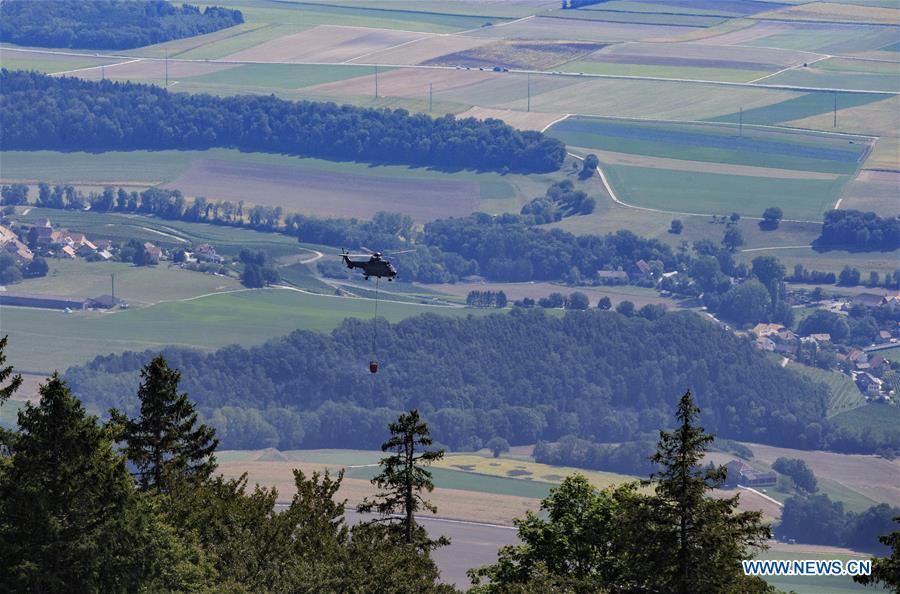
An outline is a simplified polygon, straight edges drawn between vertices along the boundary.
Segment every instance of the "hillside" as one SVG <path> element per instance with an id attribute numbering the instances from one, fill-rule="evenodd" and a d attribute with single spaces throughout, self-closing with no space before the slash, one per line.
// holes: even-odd
<path id="1" fill-rule="evenodd" d="M 226 448 L 377 447 L 383 427 L 397 410 L 418 407 L 423 411 L 438 441 L 455 449 L 475 448 L 496 435 L 515 445 L 572 434 L 599 441 L 630 439 L 638 432 L 655 432 L 667 422 L 677 396 L 689 387 L 704 410 L 703 425 L 720 436 L 795 447 L 821 446 L 827 437 L 827 389 L 773 363 L 747 342 L 689 312 L 672 313 L 652 322 L 608 312 L 572 312 L 561 318 L 534 312 L 515 311 L 509 315 L 447 319 L 429 314 L 378 328 L 377 358 L 382 366 L 377 376 L 369 375 L 366 364 L 372 357 L 372 323 L 347 319 L 329 335 L 301 330 L 249 350 L 232 345 L 209 355 L 182 349 L 163 350 L 171 365 L 183 372 L 183 386 L 219 431 Z M 99 357 L 86 366 L 71 369 L 65 374 L 75 391 L 90 407 L 103 411 L 112 406 L 131 409 L 137 371 L 152 355 L 148 352 Z"/>

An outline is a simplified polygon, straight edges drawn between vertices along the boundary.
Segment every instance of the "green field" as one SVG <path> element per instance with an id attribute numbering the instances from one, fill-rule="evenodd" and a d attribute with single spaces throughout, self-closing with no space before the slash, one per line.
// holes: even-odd
<path id="1" fill-rule="evenodd" d="M 843 176 L 834 180 L 797 180 L 682 171 L 620 165 L 604 167 L 610 183 L 621 199 L 631 205 L 676 212 L 726 214 L 737 212 L 746 216 L 757 216 L 774 203 L 782 208 L 785 218 L 800 220 L 820 220 L 825 211 L 832 208 L 846 180 Z"/>
<path id="2" fill-rule="evenodd" d="M 879 588 L 868 588 L 852 581 L 851 577 L 833 576 L 805 576 L 801 577 L 793 576 L 778 576 L 776 577 L 766 577 L 766 581 L 779 589 L 797 594 L 845 594 L 849 592 L 884 592 L 887 591 Z M 855 556 L 839 553 L 787 552 L 769 550 L 758 554 L 754 558 L 777 560 L 809 559 L 826 560 L 838 559 L 844 561 L 851 559 L 868 558 L 864 555 Z"/>
<path id="3" fill-rule="evenodd" d="M 439 488 L 443 488 L 522 497 L 537 499 L 545 498 L 554 484 L 546 482 L 533 481 L 511 478 L 505 478 L 440 468 L 433 468 L 429 471 L 432 473 L 435 486 Z M 379 472 L 378 467 L 364 467 L 362 468 L 351 468 L 346 472 L 345 477 L 369 480 Z"/>
<path id="4" fill-rule="evenodd" d="M 873 403 L 836 415 L 831 420 L 836 427 L 843 427 L 857 432 L 869 429 L 873 434 L 894 435 L 900 425 L 900 406 L 894 405 Z"/>
<path id="5" fill-rule="evenodd" d="M 732 112 L 728 114 L 711 117 L 708 121 L 738 123 L 742 117 L 744 124 L 774 125 L 832 112 L 836 101 L 838 110 L 865 105 L 888 98 L 891 95 L 874 93 L 853 93 L 810 92 L 802 95 L 767 105 Z"/>
<path id="6" fill-rule="evenodd" d="M 674 159 L 840 174 L 853 174 L 867 148 L 865 138 L 848 136 L 835 137 L 807 131 L 775 130 L 748 127 L 741 131 L 732 126 L 644 121 L 621 119 L 574 117 L 555 124 L 548 133 L 571 146 Z"/>
<path id="7" fill-rule="evenodd" d="M 865 398 L 850 377 L 842 373 L 811 367 L 799 363 L 791 362 L 788 367 L 815 381 L 825 383 L 829 389 L 828 415 L 831 416 L 865 405 Z"/>
<path id="8" fill-rule="evenodd" d="M 371 318 L 374 303 L 370 300 L 308 294 L 288 289 L 267 289 L 221 294 L 185 301 L 170 301 L 144 308 L 101 313 L 89 311 L 66 314 L 61 311 L 5 306 L 0 317 L 0 326 L 10 337 L 8 353 L 10 363 L 22 371 L 43 373 L 83 363 L 98 355 L 134 350 L 158 349 L 170 344 L 209 350 L 236 343 L 246 346 L 255 345 L 298 329 L 329 331 L 339 325 L 346 317 Z M 379 305 L 379 317 L 393 322 L 423 313 L 458 316 L 481 315 L 489 311 L 382 301 Z"/>
<path id="9" fill-rule="evenodd" d="M 900 363 L 900 346 L 890 349 L 883 350 L 876 353 L 884 358 L 889 360 L 893 362 Z"/>

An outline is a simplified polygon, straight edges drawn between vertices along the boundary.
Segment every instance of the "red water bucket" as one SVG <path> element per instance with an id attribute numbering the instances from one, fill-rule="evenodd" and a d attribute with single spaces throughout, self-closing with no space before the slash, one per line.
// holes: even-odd
<path id="1" fill-rule="evenodd" d="M 377 373 L 378 369 L 378 362 L 374 360 L 371 360 L 369 364 L 369 370 L 372 374 Z"/>

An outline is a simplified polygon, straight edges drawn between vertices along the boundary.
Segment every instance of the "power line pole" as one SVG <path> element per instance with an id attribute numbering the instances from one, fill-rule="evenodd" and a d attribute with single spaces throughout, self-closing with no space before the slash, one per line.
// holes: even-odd
<path id="1" fill-rule="evenodd" d="M 429 96 L 428 107 L 428 111 L 431 112 L 433 107 L 433 83 L 429 83 Z"/>
<path id="2" fill-rule="evenodd" d="M 835 91 L 834 96 L 833 118 L 833 128 L 836 128 L 837 124 L 837 94 Z"/>
<path id="3" fill-rule="evenodd" d="M 379 95 L 378 84 L 378 66 L 377 63 L 374 67 L 374 72 L 375 94 L 375 98 L 377 99 Z"/>
<path id="4" fill-rule="evenodd" d="M 101 65 L 101 80 L 105 80 L 105 65 Z"/>
<path id="5" fill-rule="evenodd" d="M 531 98 L 531 73 L 529 72 L 527 76 L 528 77 L 527 82 L 528 97 L 527 102 L 527 111 L 530 112 Z"/>
<path id="6" fill-rule="evenodd" d="M 168 51 L 166 48 L 165 53 L 165 88 L 168 88 L 169 84 L 168 83 Z"/>

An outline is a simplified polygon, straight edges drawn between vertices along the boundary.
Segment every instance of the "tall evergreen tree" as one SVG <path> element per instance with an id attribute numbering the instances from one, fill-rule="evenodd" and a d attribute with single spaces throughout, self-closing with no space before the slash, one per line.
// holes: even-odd
<path id="1" fill-rule="evenodd" d="M 890 548 L 890 554 L 886 557 L 872 559 L 872 571 L 870 575 L 854 576 L 854 581 L 865 585 L 883 586 L 896 594 L 900 594 L 900 530 L 895 530 L 891 533 L 879 537 L 879 541 Z M 895 522 L 900 523 L 900 516 L 894 518 Z"/>
<path id="2" fill-rule="evenodd" d="M 431 474 L 425 467 L 442 458 L 445 451 L 425 449 L 432 444 L 427 424 L 421 420 L 418 410 L 414 409 L 406 414 L 402 414 L 397 421 L 389 424 L 390 438 L 382 444 L 382 452 L 393 451 L 391 455 L 380 460 L 383 470 L 370 481 L 380 490 L 372 501 L 366 498 L 358 507 L 360 513 L 376 512 L 382 517 L 374 521 L 393 524 L 400 529 L 404 543 L 416 544 L 427 550 L 450 543 L 445 537 L 430 541 L 424 530 L 416 526 L 414 514 L 422 508 L 436 514 L 437 508 L 423 497 L 422 491 L 432 492 L 434 486 Z M 405 516 L 398 521 L 391 515 L 401 511 Z"/>
<path id="3" fill-rule="evenodd" d="M 8 340 L 8 335 L 0 339 L 0 405 L 10 398 L 20 386 L 22 382 L 22 378 L 20 374 L 13 375 L 13 366 L 3 366 L 6 360 L 5 350 Z M 9 378 L 10 380 L 7 385 L 3 385 Z"/>
<path id="4" fill-rule="evenodd" d="M 178 393 L 179 372 L 168 367 L 164 357 L 159 355 L 141 369 L 142 382 L 138 390 L 138 397 L 141 403 L 140 416 L 136 419 L 127 419 L 120 411 L 110 410 L 111 417 L 122 427 L 122 438 L 126 444 L 126 456 L 136 466 L 138 482 L 142 489 L 152 488 L 159 492 L 166 491 L 170 486 L 171 481 L 183 478 L 204 480 L 210 477 L 216 466 L 214 453 L 218 443 L 213 429 L 197 422 L 197 414 L 186 393 Z"/>
<path id="5" fill-rule="evenodd" d="M 680 400 L 675 414 L 679 424 L 674 432 L 661 431 L 656 454 L 650 459 L 661 468 L 652 478 L 656 483 L 656 502 L 650 506 L 647 538 L 652 558 L 653 576 L 658 579 L 661 590 L 686 594 L 745 592 L 764 587 L 758 580 L 748 580 L 742 575 L 740 561 L 752 557 L 751 548 L 764 548 L 764 543 L 771 535 L 770 528 L 762 523 L 762 512 L 736 512 L 739 496 L 723 499 L 706 498 L 707 491 L 720 486 L 725 480 L 725 467 L 703 467 L 701 463 L 714 438 L 695 423 L 700 411 L 688 390 Z"/>
<path id="6" fill-rule="evenodd" d="M 0 471 L 0 592 L 113 592 L 134 591 L 145 577 L 139 569 L 141 562 L 135 559 L 136 547 L 123 528 L 133 507 L 133 486 L 123 458 L 115 452 L 110 434 L 85 413 L 79 401 L 73 397 L 64 381 L 55 374 L 40 389 L 41 400 L 36 407 L 28 403 L 18 416 L 19 431 L 10 440 L 11 458 Z"/>

